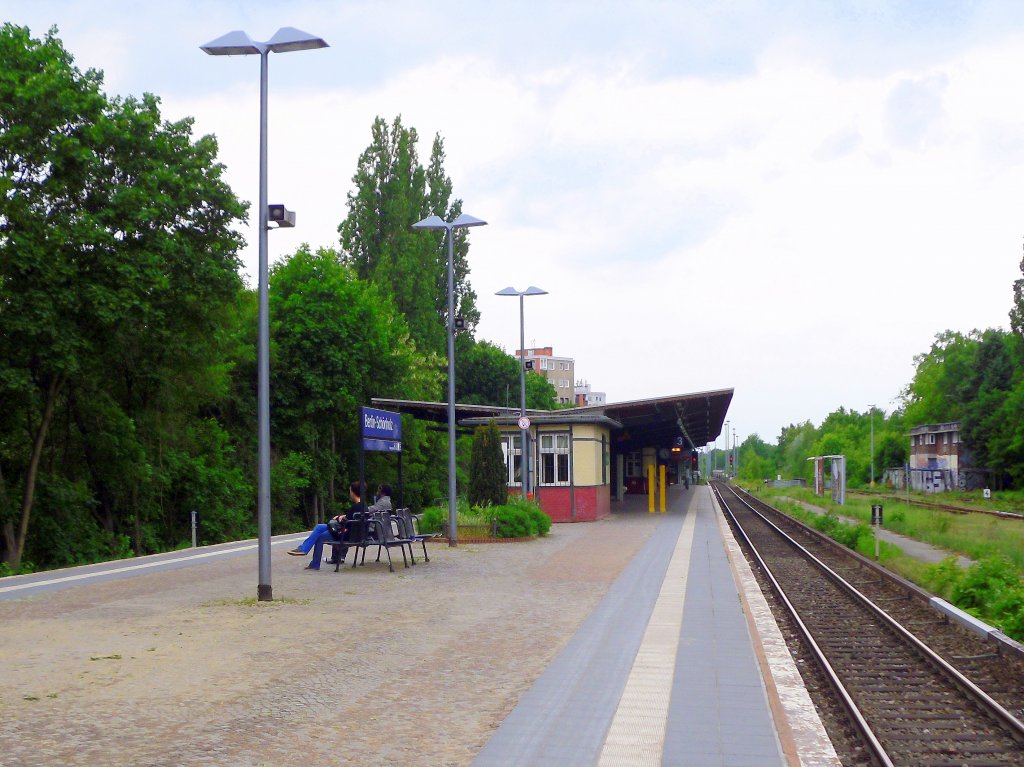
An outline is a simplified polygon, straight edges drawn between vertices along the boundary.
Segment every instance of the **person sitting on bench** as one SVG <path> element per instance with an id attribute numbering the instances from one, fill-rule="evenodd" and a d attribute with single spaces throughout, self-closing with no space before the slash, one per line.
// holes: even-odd
<path id="1" fill-rule="evenodd" d="M 324 543 L 335 543 L 347 541 L 348 527 L 345 522 L 353 518 L 358 513 L 365 513 L 365 507 L 361 499 L 363 494 L 364 486 L 359 482 L 353 482 L 349 489 L 351 505 L 345 514 L 336 516 L 331 519 L 342 525 L 340 538 L 336 538 L 331 531 L 329 523 L 317 524 L 307 538 L 297 547 L 287 553 L 294 556 L 306 556 L 312 548 L 313 558 L 305 569 L 319 570 L 322 557 Z M 337 546 L 336 551 L 341 550 L 336 556 L 340 556 L 340 561 L 344 561 L 347 550 L 346 546 Z M 333 557 L 330 563 L 337 564 Z"/>

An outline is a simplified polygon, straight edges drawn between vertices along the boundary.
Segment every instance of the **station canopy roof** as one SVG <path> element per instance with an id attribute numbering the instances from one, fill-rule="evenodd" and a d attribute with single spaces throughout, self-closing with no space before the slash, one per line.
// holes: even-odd
<path id="1" fill-rule="evenodd" d="M 535 425 L 579 422 L 603 422 L 611 428 L 613 441 L 620 450 L 637 449 L 648 446 L 667 447 L 676 443 L 676 438 L 681 436 L 684 449 L 701 448 L 720 437 L 734 389 L 719 390 L 555 410 L 527 410 L 527 414 Z M 463 404 L 455 403 L 455 422 L 469 426 L 493 420 L 501 424 L 515 423 L 520 413 L 518 408 Z M 446 423 L 448 404 L 444 402 L 424 402 L 378 398 L 372 398 L 374 407 L 410 414 L 419 419 Z"/>

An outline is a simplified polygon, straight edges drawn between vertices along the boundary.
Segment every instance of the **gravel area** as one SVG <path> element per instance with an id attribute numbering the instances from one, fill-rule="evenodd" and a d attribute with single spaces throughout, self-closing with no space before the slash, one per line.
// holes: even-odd
<path id="1" fill-rule="evenodd" d="M 389 573 L 385 564 L 370 564 L 358 569 L 307 571 L 280 546 L 273 553 L 274 603 L 257 603 L 255 555 L 0 603 L 0 765 L 24 767 L 59 765 L 130 765 L 134 766 L 249 765 L 468 765 L 493 731 L 566 642 L 656 527 L 661 516 L 627 511 L 596 523 L 555 525 L 550 536 L 526 543 L 431 545 L 431 562 Z"/>

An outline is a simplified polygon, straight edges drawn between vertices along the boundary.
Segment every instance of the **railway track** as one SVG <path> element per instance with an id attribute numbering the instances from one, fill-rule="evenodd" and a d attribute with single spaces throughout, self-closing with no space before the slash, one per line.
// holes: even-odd
<path id="1" fill-rule="evenodd" d="M 983 514 L 1002 518 L 1024 520 L 1024 513 L 990 510 L 927 501 L 895 495 L 851 490 L 847 494 L 881 500 L 889 500 L 899 503 L 957 514 Z"/>
<path id="2" fill-rule="evenodd" d="M 846 764 L 907 765 L 937 767 L 996 765 L 1024 765 L 1024 726 L 1019 719 L 1024 713 L 1024 664 L 1009 644 L 1004 649 L 947 620 L 928 605 L 919 589 L 884 574 L 877 566 L 850 553 L 755 498 L 716 482 L 713 488 L 761 578 L 771 583 L 775 596 L 773 609 L 788 611 L 779 622 L 787 625 L 791 650 L 800 657 L 812 658 L 834 693 L 826 705 L 835 708 L 837 699 L 848 724 L 841 737 L 850 739 L 850 726 L 860 744 L 839 748 Z"/>

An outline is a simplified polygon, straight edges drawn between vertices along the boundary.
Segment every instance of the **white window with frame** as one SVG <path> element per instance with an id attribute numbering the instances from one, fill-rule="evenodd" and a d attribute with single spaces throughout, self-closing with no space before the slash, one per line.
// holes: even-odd
<path id="1" fill-rule="evenodd" d="M 504 434 L 502 441 L 502 450 L 507 472 L 507 484 L 511 487 L 522 487 L 522 470 L 523 465 L 522 456 L 522 438 L 521 434 Z"/>
<path id="2" fill-rule="evenodd" d="M 955 444 L 959 443 L 959 433 L 957 432 L 953 432 L 952 435 L 952 443 Z"/>
<path id="3" fill-rule="evenodd" d="M 625 455 L 625 477 L 643 477 L 642 453 L 638 451 L 630 452 Z"/>
<path id="4" fill-rule="evenodd" d="M 932 445 L 934 445 L 936 442 L 934 433 L 927 435 L 927 444 Z"/>
<path id="5" fill-rule="evenodd" d="M 569 433 L 548 433 L 539 435 L 540 459 L 540 484 L 547 485 L 569 485 Z"/>

